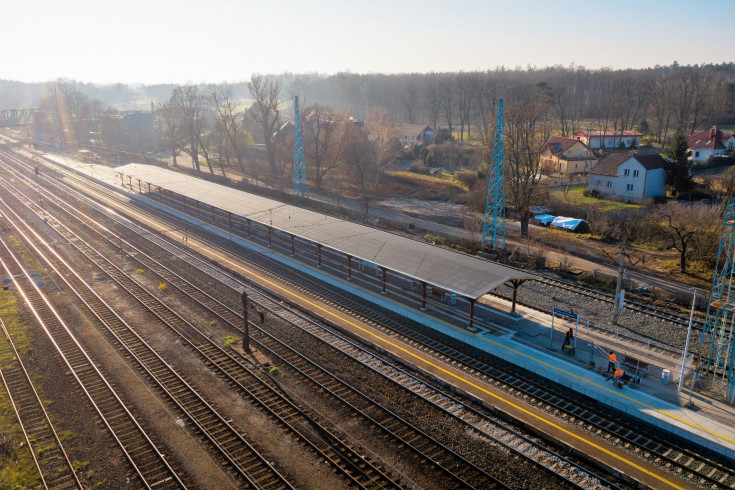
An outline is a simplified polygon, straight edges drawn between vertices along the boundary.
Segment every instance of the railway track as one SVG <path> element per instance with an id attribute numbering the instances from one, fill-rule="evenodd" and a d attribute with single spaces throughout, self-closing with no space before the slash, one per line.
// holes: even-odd
<path id="1" fill-rule="evenodd" d="M 733 476 L 731 470 L 721 463 L 701 456 L 688 449 L 677 447 L 670 441 L 651 436 L 652 428 L 632 424 L 621 416 L 611 417 L 604 414 L 610 409 L 595 406 L 592 400 L 569 400 L 569 394 L 551 390 L 540 380 L 533 382 L 506 373 L 493 366 L 492 360 L 468 356 L 457 351 L 460 346 L 446 345 L 446 339 L 425 336 L 423 332 L 410 329 L 379 311 L 361 305 L 355 300 L 346 301 L 345 295 L 328 291 L 325 286 L 291 273 L 290 281 L 314 295 L 330 299 L 332 303 L 341 307 L 357 310 L 368 321 L 389 324 L 426 351 L 450 361 L 459 362 L 466 366 L 469 373 L 480 377 L 503 388 L 517 396 L 531 400 L 547 410 L 556 412 L 577 424 L 612 440 L 634 452 L 642 454 L 655 463 L 671 467 L 675 471 L 681 472 L 698 484 L 731 485 Z"/>
<path id="2" fill-rule="evenodd" d="M 55 488 L 62 489 L 75 487 L 82 490 L 83 487 L 75 470 L 25 367 L 18 351 L 4 323 L 0 317 L 0 325 L 5 341 L 0 341 L 0 356 L 10 360 L 5 368 L 0 370 L 0 379 L 4 385 L 13 409 L 20 424 L 44 488 Z"/>
<path id="3" fill-rule="evenodd" d="M 299 353 L 252 322 L 250 328 L 271 340 L 268 346 L 254 338 L 252 342 L 260 349 L 293 369 L 316 388 L 328 394 L 396 440 L 397 446 L 407 447 L 426 462 L 436 465 L 450 479 L 449 483 L 474 488 L 491 488 L 502 483 L 422 431 L 385 408 L 333 374 L 318 366 L 315 360 L 309 359 L 305 353 Z M 106 231 L 98 237 L 115 247 L 124 246 L 128 254 L 138 262 L 140 266 L 157 274 L 159 279 L 199 304 L 211 314 L 217 315 L 222 325 L 229 325 L 233 332 L 238 332 L 238 326 L 242 324 L 243 317 L 234 310 L 195 286 L 181 275 L 176 273 L 100 223 L 95 223 L 96 227 Z M 510 451 L 523 455 L 512 443 L 527 446 L 525 454 L 535 453 L 537 461 L 576 468 L 575 478 L 579 480 L 599 477 L 571 462 L 519 433 L 505 424 L 495 421 L 491 430 L 488 420 L 454 398 L 442 406 L 430 398 L 436 398 L 440 395 L 432 390 L 424 398 L 439 409 L 457 417 L 454 413 L 458 407 L 467 412 L 474 412 L 475 423 L 471 426 L 466 420 L 462 421 L 471 430 L 482 436 L 476 425 L 485 424 L 484 433 L 495 431 L 495 441 Z M 255 290 L 247 288 L 251 297 L 260 297 L 256 303 L 325 342 L 325 335 L 315 335 L 313 330 L 321 328 L 312 321 L 302 316 L 295 315 L 277 302 L 266 298 Z M 406 379 L 409 375 L 397 370 L 391 379 L 395 382 L 396 378 Z M 145 235 L 142 229 L 132 229 L 133 234 Z M 336 340 L 326 337 L 327 341 L 333 344 Z M 538 462 L 547 472 L 552 470 Z M 378 361 L 371 355 L 372 364 Z M 88 215 L 85 224 L 91 224 Z"/>
<path id="4" fill-rule="evenodd" d="M 357 389 L 317 366 L 315 362 L 298 353 L 271 335 L 264 332 L 277 347 L 268 347 L 257 341 L 258 347 L 283 361 L 310 382 L 376 425 L 385 433 L 397 440 L 399 446 L 403 445 L 421 457 L 424 462 L 437 466 L 448 477 L 448 485 L 475 488 L 490 488 L 505 487 L 502 483 L 404 420 L 379 405 Z M 459 419 L 472 431 L 484 438 L 492 437 L 494 441 L 509 450 L 525 457 L 530 453 L 535 455 L 534 462 L 546 471 L 557 476 L 558 467 L 564 467 L 576 481 L 604 480 L 525 436 L 499 421 L 490 422 L 486 416 L 482 415 L 456 400 L 428 389 L 422 384 L 426 392 L 423 396 L 429 403 Z M 180 289 L 218 315 L 236 331 L 243 319 L 235 312 L 152 259 L 145 257 L 145 253 L 129 244 L 121 236 L 106 237 L 99 235 L 116 249 L 124 245 L 130 255 L 140 262 L 145 269 L 155 271 L 166 284 Z M 268 307 L 271 311 L 277 307 L 282 310 L 281 315 L 287 314 L 312 330 L 319 328 L 314 322 L 288 312 L 274 300 Z M 406 373 L 392 368 L 396 372 L 392 378 L 413 379 L 413 385 L 419 382 Z M 571 485 L 578 486 L 571 479 L 562 477 Z M 83 221 L 90 226 L 90 218 L 88 214 Z M 458 409 L 465 413 L 463 417 L 456 414 Z M 377 360 L 371 355 L 372 364 Z M 258 329 L 253 323 L 250 328 Z M 274 348 L 279 348 L 280 352 L 276 353 Z"/>
<path id="5" fill-rule="evenodd" d="M 14 254 L 4 239 L 0 238 L 0 262 L 5 273 L 12 278 L 15 287 L 54 347 L 101 422 L 105 426 L 131 466 L 132 475 L 139 486 L 147 488 L 185 488 L 183 481 L 164 458 L 164 451 L 151 440 L 122 399 L 118 396 L 117 391 L 77 340 L 50 302 L 35 283 L 20 260 Z M 11 233 L 3 222 L 3 236 L 8 237 Z"/>
<path id="6" fill-rule="evenodd" d="M 354 484 L 362 488 L 398 488 L 398 484 L 366 458 L 343 442 L 342 438 L 321 427 L 304 411 L 297 407 L 274 387 L 261 379 L 235 358 L 204 335 L 192 336 L 197 330 L 147 291 L 67 228 L 47 216 L 48 222 L 63 236 L 165 325 L 175 332 L 210 366 L 214 368 L 270 417 L 275 418 L 291 434 L 295 434 L 300 440 L 332 465 Z M 160 390 L 171 399 L 177 406 L 242 475 L 254 486 L 261 488 L 281 488 L 289 485 L 251 445 L 220 415 L 197 394 L 195 390 L 95 293 L 85 282 L 62 261 L 57 261 L 72 272 L 71 280 L 64 279 L 96 317 L 101 319 L 118 344 L 141 366 L 146 376 L 158 381 Z M 41 236 L 35 235 L 35 240 L 42 241 Z M 48 265 L 58 271 L 52 263 Z"/>

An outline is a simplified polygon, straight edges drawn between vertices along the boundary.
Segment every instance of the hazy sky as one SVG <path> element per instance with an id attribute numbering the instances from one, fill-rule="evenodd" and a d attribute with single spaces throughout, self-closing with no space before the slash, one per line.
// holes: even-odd
<path id="1" fill-rule="evenodd" d="M 689 64 L 735 60 L 735 28 L 731 25 L 735 0 L 686 1 L 682 0 L 559 1 L 427 0 L 373 0 L 360 2 L 349 0 L 114 0 L 2 0 L 3 35 L 0 44 L 0 78 L 40 82 L 61 77 L 93 82 L 158 83 L 241 81 L 254 73 L 310 72 L 331 73 L 339 71 L 392 73 L 488 69 L 498 66 L 517 67 L 577 64 L 589 67 L 641 67 L 672 63 Z"/>

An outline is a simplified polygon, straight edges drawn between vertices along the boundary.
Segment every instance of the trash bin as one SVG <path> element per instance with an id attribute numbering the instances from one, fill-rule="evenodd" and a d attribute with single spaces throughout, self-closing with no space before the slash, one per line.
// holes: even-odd
<path id="1" fill-rule="evenodd" d="M 670 370 L 668 369 L 663 369 L 662 372 L 661 384 L 667 384 L 669 383 L 670 375 Z"/>

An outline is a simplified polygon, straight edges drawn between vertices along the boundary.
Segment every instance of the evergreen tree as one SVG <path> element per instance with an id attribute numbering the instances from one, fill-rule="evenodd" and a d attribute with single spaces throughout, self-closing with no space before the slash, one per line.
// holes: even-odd
<path id="1" fill-rule="evenodd" d="M 689 148 L 685 134 L 681 131 L 677 131 L 664 151 L 663 156 L 667 163 L 666 169 L 667 175 L 667 184 L 672 190 L 674 195 L 677 196 L 692 189 L 693 185 L 691 170 L 691 163 L 688 157 Z"/>

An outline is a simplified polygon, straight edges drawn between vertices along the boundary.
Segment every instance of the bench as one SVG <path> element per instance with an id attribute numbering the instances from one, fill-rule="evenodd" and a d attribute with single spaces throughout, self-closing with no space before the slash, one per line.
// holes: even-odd
<path id="1" fill-rule="evenodd" d="M 640 376 L 641 378 L 646 376 L 649 369 L 649 364 L 645 362 L 631 356 L 626 355 L 623 359 L 620 364 L 627 373 L 631 373 Z"/>

